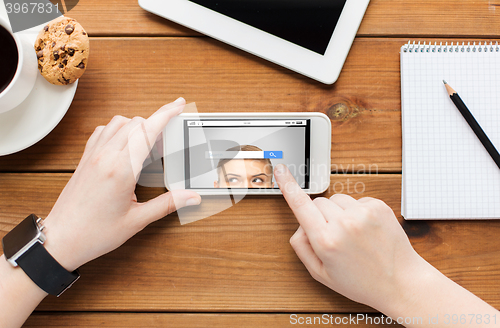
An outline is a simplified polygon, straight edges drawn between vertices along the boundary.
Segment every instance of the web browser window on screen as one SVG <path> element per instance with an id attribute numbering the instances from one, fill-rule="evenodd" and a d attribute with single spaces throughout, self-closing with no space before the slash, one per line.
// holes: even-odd
<path id="1" fill-rule="evenodd" d="M 259 189 L 270 188 L 278 188 L 273 175 L 273 170 L 276 165 L 281 163 L 288 166 L 301 188 L 309 189 L 310 139 L 310 119 L 304 119 L 200 119 L 198 120 L 185 120 L 184 125 L 184 156 L 186 185 L 186 189 L 199 189 L 228 188 L 232 189 L 245 188 Z"/>

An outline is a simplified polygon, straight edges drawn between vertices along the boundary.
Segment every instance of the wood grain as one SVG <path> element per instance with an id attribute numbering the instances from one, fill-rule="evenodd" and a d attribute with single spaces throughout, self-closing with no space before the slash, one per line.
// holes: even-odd
<path id="1" fill-rule="evenodd" d="M 397 327 L 403 327 L 399 325 L 377 324 L 381 319 L 380 315 L 360 314 L 365 317 L 359 317 L 360 321 L 347 322 L 359 318 L 355 316 L 326 314 L 326 318 L 321 314 L 299 314 L 290 318 L 290 314 L 171 314 L 159 313 L 137 314 L 121 313 L 117 314 L 109 313 L 104 314 L 98 313 L 45 314 L 35 313 L 27 321 L 23 327 L 100 327 L 146 327 L 151 328 L 155 327 L 198 328 L 216 327 L 221 328 L 232 328 L 236 327 L 243 328 L 270 327 L 280 328 L 289 327 L 293 324 L 302 327 L 318 327 L 322 319 L 324 325 L 336 322 L 344 327 L 364 327 L 368 328 Z M 299 324 L 303 322 L 312 322 L 312 324 Z M 342 320 L 347 324 L 342 324 Z"/>
<path id="2" fill-rule="evenodd" d="M 399 172 L 401 167 L 400 83 L 399 66 L 399 48 L 408 40 L 356 39 L 337 84 L 327 86 L 246 53 L 206 38 L 91 38 L 91 56 L 86 73 L 80 80 L 75 99 L 67 114 L 53 132 L 37 144 L 19 153 L 0 158 L 0 172 L 72 171 L 76 168 L 87 140 L 97 125 L 107 124 L 114 115 L 147 117 L 164 104 L 182 96 L 189 102 L 195 102 L 199 112 L 323 112 L 332 119 L 332 172 Z M 371 58 L 367 67 L 367 56 Z"/>
<path id="3" fill-rule="evenodd" d="M 458 2 L 454 0 L 401 0 L 397 1 L 385 0 L 371 0 L 365 16 L 358 32 L 358 36 L 384 36 L 399 37 L 404 36 L 408 38 L 419 37 L 497 37 L 500 29 L 500 0 L 462 0 Z M 80 0 L 78 4 L 68 15 L 79 20 L 92 36 L 199 36 L 200 34 L 145 11 L 138 4 L 137 0 L 118 0 L 110 1 L 88 0 Z"/>
<path id="4" fill-rule="evenodd" d="M 330 190 L 324 196 L 343 191 L 357 198 L 368 196 L 380 198 L 393 208 L 416 250 L 446 275 L 494 306 L 500 309 L 500 240 L 500 221 L 404 221 L 400 215 L 400 192 L 401 173 L 401 134 L 399 48 L 409 40 L 438 42 L 500 39 L 500 0 L 371 0 L 338 82 L 331 86 L 326 86 L 140 9 L 137 0 L 81 0 L 68 16 L 76 18 L 92 36 L 89 68 L 81 80 L 73 104 L 59 126 L 41 142 L 17 154 L 0 157 L 0 239 L 31 212 L 46 216 L 80 160 L 86 141 L 97 125 L 106 124 L 115 115 L 148 117 L 158 107 L 180 96 L 197 103 L 200 112 L 265 111 L 296 112 L 300 111 L 323 112 L 332 120 L 332 173 Z M 234 206 L 200 221 L 181 226 L 178 219 L 187 213 L 173 214 L 152 224 L 115 251 L 81 267 L 82 279 L 60 298 L 48 297 L 26 323 L 24 327 L 216 327 L 290 327 L 290 313 L 335 314 L 341 318 L 346 313 L 376 313 L 333 292 L 312 279 L 289 245 L 289 239 L 299 225 L 282 197 L 254 197 L 245 198 Z M 163 188 L 137 188 L 138 201 L 146 201 L 164 192 Z M 201 212 L 224 205 L 205 198 Z M 360 324 L 364 327 L 383 326 Z"/>
<path id="5" fill-rule="evenodd" d="M 97 125 L 106 125 L 114 115 L 147 117 L 164 104 L 182 96 L 189 102 L 195 102 L 199 112 L 321 112 L 327 114 L 332 122 L 332 173 L 367 173 L 388 172 L 399 173 L 401 169 L 401 116 L 399 54 L 400 47 L 408 40 L 399 39 L 358 38 L 354 43 L 339 79 L 333 86 L 327 86 L 246 53 L 206 38 L 91 38 L 92 53 L 88 69 L 80 81 L 75 98 L 68 112 L 59 125 L 45 138 L 34 146 L 16 154 L 0 157 L 0 172 L 72 171 L 76 168 L 87 140 Z"/>
<path id="6" fill-rule="evenodd" d="M 246 198 L 234 206 L 204 220 L 181 226 L 175 214 L 152 224 L 115 251 L 81 267 L 82 279 L 61 298 L 48 297 L 40 306 L 38 310 L 63 311 L 148 311 L 203 312 L 292 312 L 339 313 L 372 312 L 369 308 L 355 303 L 331 291 L 312 279 L 289 245 L 289 239 L 299 225 L 282 197 L 253 197 Z M 498 260 L 500 253 L 500 221 L 456 221 L 402 222 L 400 215 L 400 175 L 346 175 L 331 175 L 331 188 L 324 196 L 337 192 L 348 193 L 358 198 L 367 196 L 381 198 L 394 210 L 407 232 L 414 247 L 423 257 L 449 277 L 496 307 L 500 307 L 500 264 Z M 31 211 L 45 217 L 71 174 L 0 174 L 0 211 L 0 238 Z M 163 192 L 163 188 L 147 188 L 139 187 L 137 191 L 139 201 L 148 200 Z"/>

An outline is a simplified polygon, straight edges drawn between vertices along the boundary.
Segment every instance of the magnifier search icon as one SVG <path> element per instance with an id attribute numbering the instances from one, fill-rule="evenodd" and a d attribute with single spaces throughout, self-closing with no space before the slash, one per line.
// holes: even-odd
<path id="1" fill-rule="evenodd" d="M 283 158 L 283 151 L 264 151 L 264 158 L 268 158 L 281 159 Z"/>

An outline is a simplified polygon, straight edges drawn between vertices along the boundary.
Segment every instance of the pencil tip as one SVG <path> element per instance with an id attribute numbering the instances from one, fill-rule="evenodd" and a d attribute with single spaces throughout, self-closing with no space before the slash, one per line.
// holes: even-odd
<path id="1" fill-rule="evenodd" d="M 443 82 L 447 91 L 450 96 L 456 93 L 456 91 L 448 84 L 447 83 L 447 82 L 443 80 Z"/>

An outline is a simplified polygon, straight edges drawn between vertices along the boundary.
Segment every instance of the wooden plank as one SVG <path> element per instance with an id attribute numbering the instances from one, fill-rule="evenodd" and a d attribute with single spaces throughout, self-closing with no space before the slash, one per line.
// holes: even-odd
<path id="1" fill-rule="evenodd" d="M 149 226 L 117 250 L 82 267 L 80 281 L 60 298 L 49 297 L 40 305 L 39 310 L 64 311 L 155 311 L 196 312 L 287 312 L 342 313 L 371 312 L 369 308 L 355 303 L 331 291 L 312 279 L 289 245 L 289 239 L 299 225 L 282 197 L 262 197 L 252 196 L 218 214 L 197 222 L 181 226 L 176 215 L 172 215 Z M 500 221 L 418 221 L 402 223 L 413 245 L 421 255 L 445 274 L 495 307 L 500 308 L 500 250 Z M 45 217 L 71 174 L 0 174 L 0 238 L 31 211 Z M 382 198 L 396 213 L 400 213 L 400 175 L 347 175 L 331 175 L 332 184 L 325 197 L 335 192 L 346 192 L 357 198 L 368 196 Z M 139 201 L 144 201 L 162 193 L 164 189 L 139 187 L 137 191 Z"/>
<path id="2" fill-rule="evenodd" d="M 129 38 L 125 39 L 91 38 L 91 55 L 87 71 L 81 79 L 72 105 L 60 124 L 42 141 L 26 150 L 13 155 L 0 157 L 0 171 L 71 171 L 76 168 L 87 140 L 97 125 L 107 124 L 114 115 L 120 114 L 128 117 L 139 116 L 147 117 L 162 105 L 182 95 L 189 102 L 196 102 L 199 112 L 324 112 L 332 119 L 332 155 L 334 172 L 399 172 L 401 168 L 400 81 L 399 68 L 399 48 L 408 40 L 398 39 L 357 39 L 338 81 L 334 86 L 327 86 L 246 53 L 205 38 Z M 367 55 L 371 64 L 367 66 Z"/>
<path id="3" fill-rule="evenodd" d="M 242 328 L 269 327 L 282 328 L 292 325 L 300 325 L 300 327 L 316 327 L 320 325 L 333 325 L 337 324 L 346 327 L 373 328 L 386 327 L 403 327 L 399 325 L 387 325 L 387 319 L 378 315 L 361 314 L 357 315 L 311 314 L 297 314 L 293 315 L 287 314 L 180 314 L 150 313 L 73 313 L 69 314 L 63 313 L 48 314 L 34 313 L 27 321 L 23 327 L 100 327 L 146 327 L 150 328 L 157 327 L 162 328 L 166 327 L 187 328 L 204 328 L 208 327 L 229 328 L 237 327 Z"/>
<path id="4" fill-rule="evenodd" d="M 371 0 L 367 12 L 358 32 L 358 36 L 400 36 L 413 37 L 417 36 L 444 37 L 497 37 L 500 26 L 500 0 L 463 0 L 459 2 L 455 0 L 401 0 L 397 1 L 379 0 Z M 199 35 L 195 32 L 145 11 L 139 7 L 137 0 L 118 0 L 110 1 L 88 0 L 80 0 L 78 4 L 68 15 L 79 20 L 92 36 L 176 36 Z"/>
<path id="5" fill-rule="evenodd" d="M 139 6 L 137 0 L 115 0 L 111 1 L 89 0 L 79 0 L 79 4 L 66 15 L 67 16 L 77 19 L 91 36 L 186 36 L 193 35 L 200 36 L 201 34 L 146 11 Z"/>
<path id="6" fill-rule="evenodd" d="M 359 35 L 388 36 L 427 37 L 443 37 L 498 38 L 500 25 L 500 0 L 481 0 L 477 1 L 471 0 L 460 1 L 450 0 L 419 0 L 415 1 L 409 0 L 398 1 L 384 0 L 371 0 L 366 15 L 358 32 Z"/>
<path id="7" fill-rule="evenodd" d="M 327 86 L 246 53 L 205 38 L 130 38 L 124 39 L 92 38 L 91 44 L 92 52 L 88 70 L 81 79 L 73 104 L 60 124 L 41 142 L 17 154 L 0 157 L 0 172 L 73 171 L 79 162 L 86 141 L 97 125 L 107 124 L 114 115 L 120 114 L 128 117 L 139 116 L 147 117 L 160 106 L 183 95 L 189 102 L 196 102 L 199 112 L 264 112 L 268 111 L 289 112 L 323 112 L 332 119 L 332 173 L 365 173 L 386 172 L 397 173 L 401 171 L 401 133 L 399 49 L 407 40 L 393 39 L 358 38 L 355 42 L 338 81 L 333 86 Z"/>

